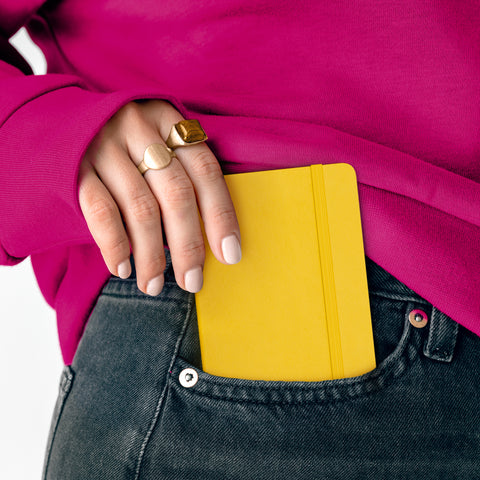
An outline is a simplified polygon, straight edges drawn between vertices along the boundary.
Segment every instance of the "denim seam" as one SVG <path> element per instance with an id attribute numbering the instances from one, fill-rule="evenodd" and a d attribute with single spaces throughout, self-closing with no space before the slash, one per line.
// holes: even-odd
<path id="1" fill-rule="evenodd" d="M 229 398 L 221 396 L 218 396 L 202 392 L 192 392 L 199 396 L 205 397 L 214 400 L 218 400 L 236 404 L 246 404 L 263 405 L 299 407 L 306 405 L 320 405 L 337 404 L 358 399 L 361 399 L 373 394 L 380 390 L 387 388 L 391 385 L 391 381 L 401 377 L 408 369 L 404 368 L 400 374 L 396 375 L 391 375 L 382 385 L 375 389 L 365 389 L 365 392 L 358 394 L 352 395 L 337 399 L 314 400 L 296 401 L 264 401 L 248 399 L 234 398 Z"/>
<path id="2" fill-rule="evenodd" d="M 391 363 L 401 358 L 410 343 L 409 342 L 411 336 L 411 332 L 408 320 L 404 324 L 404 331 L 400 339 L 396 350 L 383 362 L 379 365 L 375 371 L 375 374 L 372 373 L 372 378 L 375 378 L 383 373 L 383 372 L 389 365 Z M 239 386 L 239 388 L 246 389 L 254 389 L 252 390 L 262 389 L 275 390 L 275 389 L 286 390 L 284 385 L 273 386 L 271 385 L 263 385 L 259 384 L 254 386 Z M 351 379 L 347 378 L 341 380 L 345 380 L 346 386 L 354 385 L 357 383 L 363 383 L 366 379 L 362 376 L 358 378 L 352 377 Z M 225 383 L 221 380 L 217 380 L 214 378 L 209 378 L 207 379 L 202 379 L 209 383 L 221 386 Z M 316 387 L 310 386 L 304 386 L 300 385 L 297 387 L 289 387 L 293 390 L 303 389 L 310 390 Z M 201 378 L 203 373 L 200 369 L 200 376 Z M 329 380 L 324 381 L 328 382 Z"/>
<path id="3" fill-rule="evenodd" d="M 384 370 L 390 367 L 390 364 L 402 358 L 407 347 L 402 345 L 399 355 L 394 357 L 390 357 L 388 361 L 379 365 L 379 367 L 375 370 L 375 374 L 372 373 L 371 378 L 366 379 L 362 376 L 361 378 L 354 378 L 342 385 L 341 388 L 345 388 L 374 380 L 384 374 Z M 317 388 L 315 385 L 309 386 L 298 385 L 298 386 L 290 386 L 280 385 L 276 386 L 270 385 L 263 385 L 259 384 L 254 386 L 240 385 L 236 388 L 240 389 L 256 391 L 261 389 L 262 390 L 273 391 L 277 390 L 286 391 L 296 391 L 300 390 L 311 391 Z M 209 378 L 208 380 L 204 379 L 203 380 L 211 384 L 216 385 L 221 387 L 224 386 L 223 382 Z M 326 380 L 320 383 L 324 383 L 338 380 Z M 202 373 L 201 371 L 199 381 L 202 381 Z M 344 379 L 338 379 L 340 380 L 350 380 L 349 378 Z M 200 393 L 193 390 L 191 391 L 195 393 Z M 311 382 L 312 384 L 318 382 Z"/>
<path id="4" fill-rule="evenodd" d="M 155 298 L 141 292 L 136 286 L 136 279 L 119 279 L 115 277 L 111 277 L 102 293 L 104 295 L 122 298 L 122 297 L 129 298 L 144 298 L 153 299 Z M 421 298 L 411 295 L 396 294 L 383 291 L 370 291 L 370 295 L 373 295 L 394 300 L 403 301 L 410 301 L 416 303 L 420 303 L 425 305 L 429 305 L 429 302 Z M 175 282 L 166 281 L 165 285 L 177 286 Z"/>
<path id="5" fill-rule="evenodd" d="M 103 296 L 114 298 L 135 299 L 144 300 L 159 301 L 154 297 L 150 296 L 146 294 L 141 295 L 143 296 L 132 294 L 112 293 L 108 292 L 106 293 L 102 293 L 102 297 Z M 164 302 L 172 301 L 176 301 L 176 299 L 172 298 L 162 298 L 161 301 Z"/>
<path id="6" fill-rule="evenodd" d="M 156 297 L 151 296 L 140 291 L 136 292 L 132 289 L 128 291 L 131 287 L 126 285 L 125 292 L 119 291 L 113 291 L 109 288 L 107 288 L 102 291 L 102 295 L 119 298 L 129 298 L 150 299 L 155 300 Z M 177 286 L 177 284 L 169 282 L 165 282 L 164 286 Z M 113 282 L 110 280 L 108 284 L 110 288 Z"/>
<path id="7" fill-rule="evenodd" d="M 50 440 L 47 446 L 47 456 L 45 460 L 44 472 L 43 473 L 42 478 L 46 480 L 48 471 L 53 445 L 60 421 L 61 416 L 67 399 L 73 384 L 73 376 L 74 378 L 72 367 L 66 364 L 63 369 L 59 386 L 60 393 L 59 397 L 60 403 L 60 407 L 58 412 L 56 416 L 55 423 Z"/>
<path id="8" fill-rule="evenodd" d="M 187 312 L 185 318 L 180 335 L 178 336 L 167 372 L 165 384 L 157 404 L 151 423 L 150 427 L 146 434 L 140 450 L 137 462 L 134 480 L 138 480 L 139 479 L 142 463 L 147 446 L 153 432 L 161 416 L 161 412 L 165 402 L 164 401 L 167 396 L 167 392 L 170 386 L 169 377 L 175 363 L 180 347 L 184 335 L 193 309 L 193 302 L 191 297 L 189 295 Z"/>
<path id="9" fill-rule="evenodd" d="M 361 397 L 387 387 L 393 379 L 400 378 L 420 355 L 418 345 L 416 349 L 412 344 L 416 339 L 408 320 L 408 315 L 411 305 L 408 305 L 404 321 L 404 331 L 396 350 L 372 372 L 365 374 L 370 377 L 361 376 L 351 379 L 340 379 L 346 382 L 335 387 L 322 382 L 325 386 L 305 385 L 292 386 L 280 385 L 276 386 L 268 385 L 235 385 L 231 386 L 225 385 L 223 381 L 212 378 L 202 378 L 205 372 L 199 371 L 199 382 L 203 382 L 214 387 L 230 389 L 230 393 L 223 395 L 219 395 L 198 391 L 194 386 L 189 393 L 214 399 L 232 402 L 281 405 L 286 404 L 293 405 L 327 403 L 336 403 L 343 400 L 339 398 L 301 401 L 295 400 L 283 401 L 265 401 L 250 399 L 242 399 L 240 395 L 235 395 L 235 390 L 253 394 L 260 391 L 264 393 L 280 391 L 287 392 L 295 392 L 302 391 L 306 393 L 310 391 L 317 396 L 323 392 L 331 395 L 340 393 L 346 396 L 345 401 Z M 361 392 L 350 392 L 359 385 L 363 387 Z M 402 369 L 395 369 L 395 365 L 403 360 Z"/>
<path id="10" fill-rule="evenodd" d="M 405 302 L 412 302 L 418 304 L 426 305 L 430 305 L 430 303 L 423 299 L 412 295 L 411 296 L 407 295 L 398 294 L 381 291 L 371 291 L 370 294 L 376 296 L 389 299 L 394 300 Z"/>
<path id="11" fill-rule="evenodd" d="M 237 404 L 241 403 L 246 404 L 264 405 L 287 406 L 287 405 L 292 407 L 313 404 L 321 404 L 325 405 L 332 404 L 336 404 L 363 398 L 375 393 L 380 390 L 383 390 L 391 386 L 392 381 L 402 377 L 407 372 L 409 367 L 416 361 L 419 362 L 419 355 L 410 352 L 403 356 L 406 361 L 404 368 L 399 372 L 391 372 L 387 375 L 383 376 L 384 381 L 380 383 L 374 388 L 364 388 L 364 392 L 353 394 L 347 392 L 343 398 L 334 398 L 299 401 L 283 401 L 242 399 L 238 397 L 234 398 L 211 394 L 203 392 L 194 391 L 188 392 L 199 396 L 206 397 L 214 400 L 218 400 Z M 294 392 L 303 387 L 288 387 L 283 390 Z M 369 380 L 369 381 L 382 375 L 383 371 L 376 376 Z"/>

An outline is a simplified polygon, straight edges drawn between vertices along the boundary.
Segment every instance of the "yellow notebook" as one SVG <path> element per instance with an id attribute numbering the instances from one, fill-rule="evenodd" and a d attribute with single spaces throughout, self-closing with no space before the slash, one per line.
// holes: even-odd
<path id="1" fill-rule="evenodd" d="M 229 175 L 225 177 L 236 211 L 242 238 L 242 259 L 237 265 L 225 265 L 216 260 L 208 246 L 204 268 L 204 286 L 196 296 L 196 301 L 203 370 L 214 375 L 258 380 L 313 381 L 357 376 L 375 368 L 375 359 L 356 177 L 352 167 L 345 163 Z"/>

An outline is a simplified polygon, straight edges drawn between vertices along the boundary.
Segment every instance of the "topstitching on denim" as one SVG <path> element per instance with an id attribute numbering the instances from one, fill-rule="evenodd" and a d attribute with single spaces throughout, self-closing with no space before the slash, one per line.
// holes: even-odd
<path id="1" fill-rule="evenodd" d="M 244 402 L 248 403 L 286 405 L 316 403 L 334 403 L 349 400 L 374 393 L 387 387 L 394 380 L 402 376 L 416 360 L 419 354 L 421 335 L 413 330 L 406 318 L 402 337 L 395 351 L 382 362 L 376 369 L 361 376 L 349 378 L 316 382 L 291 382 L 248 380 L 213 376 L 197 369 L 199 378 L 194 387 L 187 389 L 180 386 L 179 379 L 180 372 L 185 368 L 196 368 L 178 356 L 174 367 L 170 373 L 170 382 L 173 388 L 186 395 L 199 395 L 213 399 L 238 403 Z"/>
<path id="2" fill-rule="evenodd" d="M 134 480 L 138 480 L 141 471 L 142 463 L 147 446 L 151 436 L 156 426 L 161 420 L 161 416 L 165 402 L 169 386 L 169 382 L 166 382 L 158 400 L 151 422 L 150 426 L 146 434 L 139 452 L 138 460 L 137 460 Z M 193 307 L 194 309 L 193 295 L 188 295 L 186 298 L 188 303 L 188 307 L 182 327 L 179 335 L 178 335 L 172 355 L 168 371 L 172 371 L 175 362 L 180 348 L 181 342 L 184 336 Z M 175 287 L 171 289 L 167 289 L 167 294 L 171 291 L 175 291 Z"/>
<path id="3" fill-rule="evenodd" d="M 50 430 L 47 442 L 47 446 L 45 454 L 42 477 L 43 479 L 47 478 L 47 473 L 50 461 L 51 450 L 55 437 L 61 415 L 67 398 L 73 384 L 74 373 L 70 365 L 65 365 L 62 370 L 59 385 L 59 391 L 52 418 Z"/>

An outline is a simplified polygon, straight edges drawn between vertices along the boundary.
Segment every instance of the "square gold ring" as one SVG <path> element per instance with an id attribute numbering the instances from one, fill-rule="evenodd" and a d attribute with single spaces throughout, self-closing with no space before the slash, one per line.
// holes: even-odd
<path id="1" fill-rule="evenodd" d="M 192 119 L 190 120 L 183 120 L 173 125 L 170 131 L 170 133 L 166 141 L 167 146 L 172 149 L 182 146 L 194 145 L 206 141 L 208 138 L 205 132 L 201 126 L 198 120 Z"/>

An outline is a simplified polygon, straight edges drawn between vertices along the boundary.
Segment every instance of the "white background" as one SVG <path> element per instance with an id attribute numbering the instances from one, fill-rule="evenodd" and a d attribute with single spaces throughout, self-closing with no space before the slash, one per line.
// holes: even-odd
<path id="1" fill-rule="evenodd" d="M 55 312 L 48 306 L 40 292 L 29 259 L 14 267 L 0 266 L 0 442 L 0 478 L 11 480 L 29 480 L 41 478 L 44 453 L 52 414 L 57 394 L 60 375 L 63 364 L 58 343 Z M 38 48 L 31 41 L 23 29 L 12 38 L 11 42 L 22 54 L 31 65 L 36 74 L 44 74 L 46 69 L 45 59 Z"/>

